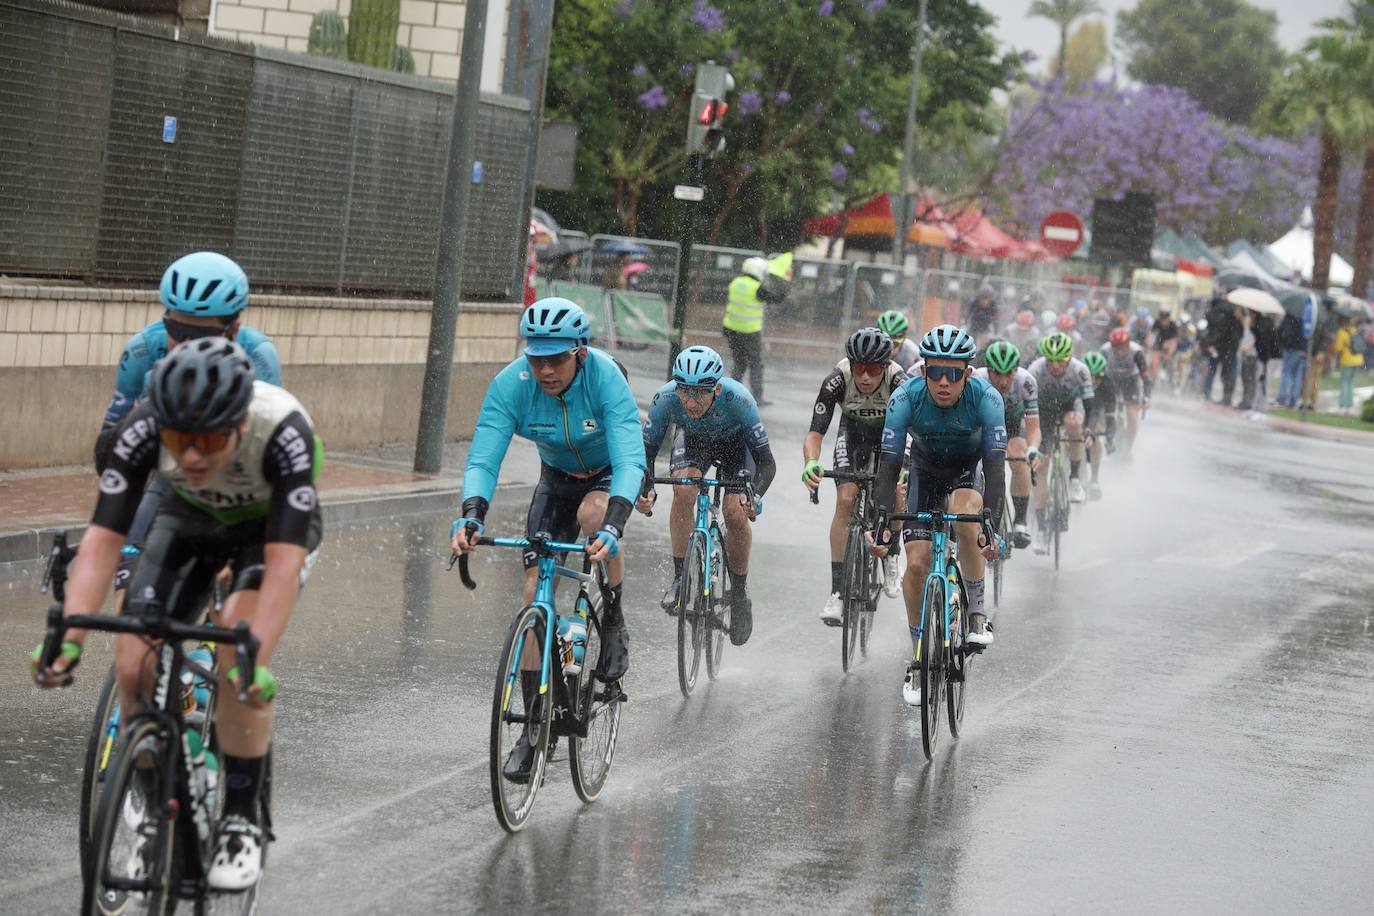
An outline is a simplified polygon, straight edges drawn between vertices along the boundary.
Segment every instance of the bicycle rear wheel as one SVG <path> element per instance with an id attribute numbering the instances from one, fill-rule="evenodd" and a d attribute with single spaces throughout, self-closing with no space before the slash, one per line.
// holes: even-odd
<path id="1" fill-rule="evenodd" d="M 710 531 L 713 561 L 708 605 L 709 611 L 704 638 L 708 677 L 713 680 L 719 675 L 726 637 L 731 625 L 730 613 L 731 601 L 728 584 L 728 555 L 720 528 L 713 522 Z"/>
<path id="2" fill-rule="evenodd" d="M 522 829 L 529 816 L 547 764 L 552 715 L 552 694 L 540 696 L 538 688 L 539 671 L 521 671 L 522 657 L 528 645 L 535 656 L 542 656 L 547 622 L 544 610 L 536 605 L 524 607 L 513 621 L 500 657 L 493 698 L 490 744 L 490 778 L 493 804 L 498 820 L 503 828 L 512 833 Z M 520 781 L 508 780 L 503 773 L 507 759 L 523 735 L 527 735 L 534 752 L 529 774 Z M 562 676 L 560 671 L 550 676 Z"/>
<path id="3" fill-rule="evenodd" d="M 866 609 L 866 594 L 863 581 L 863 567 L 864 543 L 863 534 L 857 526 L 851 525 L 848 534 L 841 584 L 842 622 L 841 662 L 843 671 L 848 672 L 852 666 L 859 639 L 860 619 Z"/>
<path id="4" fill-rule="evenodd" d="M 82 914 L 163 914 L 171 911 L 175 897 L 174 852 L 179 821 L 166 815 L 168 803 L 175 798 L 175 786 L 165 784 L 169 755 L 176 756 L 172 741 L 159 723 L 147 718 L 131 723 L 112 764 L 106 769 L 105 782 L 93 833 L 89 880 L 83 882 Z"/>
<path id="5" fill-rule="evenodd" d="M 704 597 L 706 552 L 703 535 L 697 531 L 691 533 L 685 557 L 679 602 L 678 631 L 678 668 L 680 689 L 685 698 L 689 698 L 696 684 L 703 650 L 703 635 L 706 622 L 707 603 Z"/>
<path id="6" fill-rule="evenodd" d="M 1059 570 L 1061 558 L 1061 535 L 1068 527 L 1069 502 L 1067 481 L 1061 464 L 1056 469 L 1056 473 L 1052 481 L 1051 507 L 1051 525 L 1053 538 L 1052 549 L 1055 569 Z"/>
<path id="7" fill-rule="evenodd" d="M 91 850 L 100 795 L 108 768 L 113 758 L 119 725 L 118 712 L 118 698 L 114 668 L 110 667 L 100 693 L 86 749 L 82 773 L 80 797 L 79 846 L 83 882 L 89 882 L 91 873 Z"/>
<path id="8" fill-rule="evenodd" d="M 960 732 L 969 672 L 973 656 L 965 651 L 968 644 L 968 601 L 961 570 L 952 561 L 947 568 L 947 581 L 952 582 L 957 589 L 958 603 L 946 653 L 947 660 L 945 689 L 947 701 L 948 727 L 952 737 L 958 739 Z"/>
<path id="9" fill-rule="evenodd" d="M 923 751 L 928 760 L 932 760 L 938 745 L 940 712 L 944 703 L 943 690 L 944 685 L 943 672 L 944 646 L 945 582 L 943 577 L 928 579 L 924 594 L 922 620 L 923 631 L 920 648 L 919 669 L 922 693 L 921 718 Z"/>
<path id="10" fill-rule="evenodd" d="M 620 682 L 602 683 L 593 674 L 599 667 L 601 648 L 601 600 L 598 588 L 594 585 L 588 589 L 587 598 L 589 604 L 587 641 L 582 672 L 568 680 L 568 692 L 576 719 L 585 731 L 571 735 L 569 741 L 569 760 L 574 791 L 583 802 L 590 803 L 599 797 L 611 768 L 616 747 L 621 706 Z"/>

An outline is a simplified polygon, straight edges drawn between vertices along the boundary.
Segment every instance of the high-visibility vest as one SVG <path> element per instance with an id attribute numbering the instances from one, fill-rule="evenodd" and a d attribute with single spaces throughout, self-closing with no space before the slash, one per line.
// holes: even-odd
<path id="1" fill-rule="evenodd" d="M 728 299 L 723 322 L 724 328 L 740 333 L 761 333 L 763 325 L 764 311 L 764 301 L 757 296 L 761 281 L 747 275 L 740 275 L 733 279 L 728 288 Z"/>

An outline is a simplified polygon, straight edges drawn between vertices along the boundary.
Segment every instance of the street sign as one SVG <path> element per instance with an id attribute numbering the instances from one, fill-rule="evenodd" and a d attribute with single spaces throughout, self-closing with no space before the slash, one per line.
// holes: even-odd
<path id="1" fill-rule="evenodd" d="M 1061 210 L 1050 213 L 1043 221 L 1040 232 L 1042 244 L 1054 255 L 1061 258 L 1068 258 L 1080 247 L 1084 238 L 1084 226 L 1082 220 L 1072 211 Z"/>
<path id="2" fill-rule="evenodd" d="M 1313 333 L 1315 329 L 1317 320 L 1317 301 L 1315 295 L 1309 295 L 1304 306 L 1302 319 L 1304 336 L 1310 337 Z"/>
<path id="3" fill-rule="evenodd" d="M 674 189 L 674 197 L 679 200 L 698 202 L 704 199 L 704 187 L 685 185 L 676 185 Z"/>

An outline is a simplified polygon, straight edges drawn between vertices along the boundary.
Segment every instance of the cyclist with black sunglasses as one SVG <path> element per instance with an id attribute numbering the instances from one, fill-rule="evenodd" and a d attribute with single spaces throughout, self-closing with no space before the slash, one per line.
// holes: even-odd
<path id="1" fill-rule="evenodd" d="M 207 879 L 215 890 L 243 891 L 259 881 L 268 822 L 263 791 L 269 777 L 269 753 L 276 681 L 268 668 L 323 535 L 315 483 L 321 463 L 321 448 L 305 408 L 287 391 L 259 380 L 244 349 L 220 336 L 182 343 L 154 367 L 147 397 L 117 425 L 108 462 L 99 480 L 99 497 L 65 593 L 66 614 L 96 614 L 116 573 L 119 554 L 150 474 L 158 468 L 177 494 L 158 506 L 122 614 L 171 616 L 189 624 L 203 611 L 217 574 L 228 564 L 232 583 L 218 623 L 228 628 L 244 620 L 260 642 L 254 678 L 244 703 L 238 699 L 239 677 L 232 644 L 218 647 L 219 665 L 230 688 L 216 693 L 215 731 L 223 756 L 225 804 L 216 851 Z M 131 720 L 152 688 L 155 651 L 141 636 L 124 634 L 116 637 L 116 674 L 122 720 Z M 40 687 L 63 686 L 80 658 L 85 631 L 69 630 L 57 660 L 33 674 Z"/>
<path id="2" fill-rule="evenodd" d="M 1001 548 L 996 535 L 987 536 L 1003 509 L 1007 439 L 1003 399 L 989 381 L 974 377 L 971 364 L 978 351 L 970 333 L 953 325 L 940 325 L 928 332 L 919 345 L 924 364 L 920 374 L 901 385 L 889 400 L 882 437 L 876 499 L 884 513 L 892 513 L 908 435 L 912 473 L 905 510 L 909 513 L 946 511 L 962 514 L 982 514 L 983 524 L 958 523 L 959 559 L 969 599 L 969 642 L 989 647 L 994 640 L 984 612 L 984 562 L 995 558 Z M 908 665 L 903 690 L 904 702 L 915 707 L 921 705 L 920 682 L 917 662 L 923 579 L 930 568 L 931 524 L 911 519 L 902 525 L 907 564 L 903 587 L 914 658 Z M 892 531 L 874 532 L 874 552 L 881 557 L 889 553 Z"/>
<path id="3" fill-rule="evenodd" d="M 725 378 L 723 362 L 717 351 L 705 346 L 691 346 L 679 353 L 673 363 L 673 378 L 654 394 L 643 429 L 646 462 L 651 468 L 670 424 L 676 427 L 670 462 L 670 474 L 680 478 L 700 478 L 718 464 L 718 479 L 739 481 L 738 486 L 727 486 L 722 505 L 725 522 L 726 554 L 729 558 L 731 643 L 742 646 L 752 633 L 752 607 L 746 584 L 752 538 L 750 525 L 762 511 L 762 499 L 776 473 L 776 464 L 756 402 L 748 388 L 735 379 Z M 665 592 L 660 605 L 670 614 L 677 613 L 680 583 L 698 496 L 697 487 L 674 486 L 670 522 L 674 580 Z M 657 498 L 649 475 L 637 505 L 641 512 L 649 512 Z M 755 496 L 751 500 L 746 485 L 751 483 Z"/>
<path id="4" fill-rule="evenodd" d="M 181 256 L 166 269 L 159 285 L 159 297 L 165 315 L 133 336 L 124 346 L 117 371 L 115 391 L 108 406 L 95 447 L 96 472 L 102 472 L 108 462 L 117 426 L 144 395 L 153 365 L 181 342 L 208 337 L 221 337 L 237 342 L 249 356 L 256 378 L 279 387 L 282 383 L 280 360 L 274 344 L 264 333 L 241 324 L 249 299 L 249 282 L 243 270 L 233 260 L 217 252 L 203 251 Z M 161 475 L 155 475 L 131 524 L 115 581 L 116 601 L 122 604 L 124 592 L 157 508 L 172 488 Z"/>

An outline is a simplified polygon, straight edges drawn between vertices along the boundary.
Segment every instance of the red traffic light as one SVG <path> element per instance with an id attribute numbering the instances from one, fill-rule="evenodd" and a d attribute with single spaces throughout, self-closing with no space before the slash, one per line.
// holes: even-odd
<path id="1" fill-rule="evenodd" d="M 704 103 L 696 118 L 697 123 L 709 126 L 722 119 L 728 110 L 728 104 L 719 100 L 712 100 Z"/>

